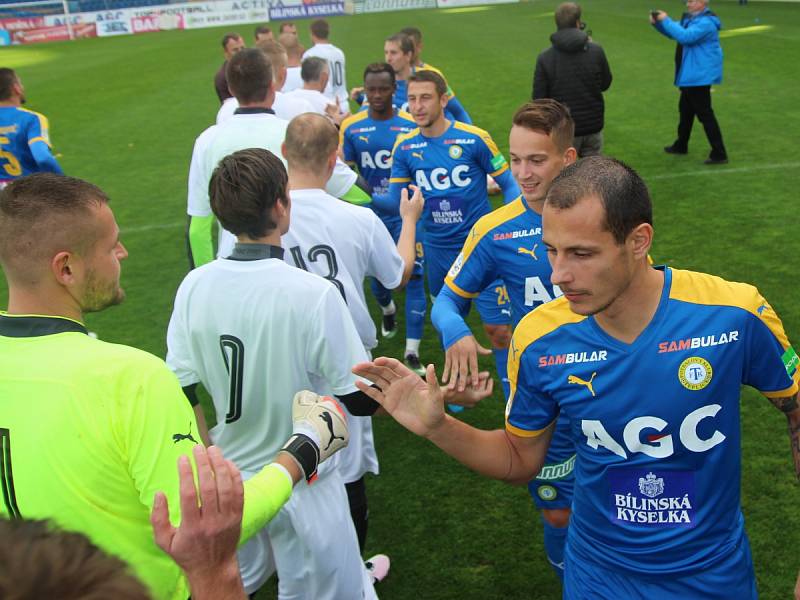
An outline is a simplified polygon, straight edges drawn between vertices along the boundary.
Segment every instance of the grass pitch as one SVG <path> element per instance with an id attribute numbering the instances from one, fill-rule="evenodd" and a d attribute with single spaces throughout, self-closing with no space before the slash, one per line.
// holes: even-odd
<path id="1" fill-rule="evenodd" d="M 755 283 L 782 316 L 788 335 L 800 344 L 800 310 L 794 291 L 799 249 L 795 218 L 800 164 L 794 153 L 800 129 L 793 49 L 800 40 L 800 14 L 792 4 L 757 2 L 742 7 L 733 2 L 714 3 L 724 25 L 725 78 L 712 97 L 732 163 L 721 168 L 701 165 L 709 148 L 697 123 L 688 156 L 666 156 L 661 149 L 675 138 L 678 93 L 672 85 L 673 43 L 654 32 L 646 19 L 650 6 L 628 0 L 598 0 L 584 6 L 584 17 L 596 41 L 604 46 L 615 78 L 606 100 L 605 151 L 637 168 L 649 185 L 655 202 L 656 239 L 653 254 L 656 262 L 714 273 L 730 279 Z M 166 327 L 174 293 L 187 268 L 184 238 L 187 169 L 194 139 L 214 118 L 218 105 L 211 81 L 222 60 L 219 44 L 224 28 L 99 39 L 0 50 L 2 66 L 16 67 L 27 87 L 30 107 L 50 117 L 53 140 L 65 172 L 95 182 L 108 192 L 130 254 L 122 272 L 129 299 L 120 307 L 87 317 L 88 325 L 104 339 L 133 345 L 164 356 Z M 511 487 L 474 475 L 427 443 L 384 418 L 374 420 L 383 475 L 368 481 L 371 511 L 368 552 L 386 552 L 392 557 L 392 574 L 377 589 L 382 598 L 559 598 L 561 589 L 543 555 L 541 524 L 525 489 Z M 491 7 L 388 13 L 331 19 L 332 41 L 346 51 L 349 85 L 358 85 L 364 65 L 382 58 L 382 40 L 402 27 L 415 24 L 425 32 L 425 60 L 442 69 L 477 125 L 489 130 L 505 150 L 511 113 L 529 97 L 535 55 L 549 45 L 555 3 L 534 2 Z M 793 475 L 783 417 L 752 390 L 743 391 L 743 501 L 762 599 L 789 598 L 800 563 L 794 550 L 800 541 L 797 482 Z M 483 429 L 502 426 L 503 403 L 499 393 L 462 417 Z M 422 346 L 423 359 L 442 365 L 442 357 L 430 327 Z M 401 356 L 404 341 L 401 336 L 381 344 L 375 353 Z M 660 6 L 676 17 L 682 8 L 677 4 Z M 239 30 L 249 43 L 253 27 L 244 25 Z M 0 282 L 0 305 L 5 305 L 5 286 Z M 258 597 L 275 597 L 269 585 Z M 305 23 L 300 23 L 301 37 L 308 41 Z"/>

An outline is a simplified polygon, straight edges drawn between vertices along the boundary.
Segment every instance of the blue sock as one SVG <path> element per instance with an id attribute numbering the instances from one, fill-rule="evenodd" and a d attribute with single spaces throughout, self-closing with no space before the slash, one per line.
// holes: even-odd
<path id="1" fill-rule="evenodd" d="M 492 352 L 495 360 L 497 373 L 501 383 L 505 399 L 508 400 L 510 393 L 510 385 L 507 374 L 508 348 L 502 349 L 492 348 Z"/>
<path id="2" fill-rule="evenodd" d="M 406 338 L 415 339 L 422 339 L 427 305 L 427 299 L 425 295 L 424 282 L 421 276 L 412 276 L 408 282 L 406 288 L 405 310 L 406 322 Z"/>
<path id="3" fill-rule="evenodd" d="M 391 291 L 387 289 L 374 278 L 370 278 L 370 286 L 373 294 L 380 306 L 387 307 L 391 303 L 392 299 Z"/>
<path id="4" fill-rule="evenodd" d="M 548 560 L 559 578 L 563 583 L 564 573 L 564 553 L 568 527 L 560 528 L 553 527 L 542 517 L 544 529 L 544 544 L 546 553 Z"/>

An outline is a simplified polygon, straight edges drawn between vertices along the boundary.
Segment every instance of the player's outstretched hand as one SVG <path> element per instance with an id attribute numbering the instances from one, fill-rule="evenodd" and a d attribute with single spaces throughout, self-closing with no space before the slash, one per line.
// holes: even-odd
<path id="1" fill-rule="evenodd" d="M 469 384 L 472 388 L 477 388 L 479 383 L 478 354 L 485 355 L 491 354 L 491 350 L 481 346 L 471 334 L 459 339 L 446 350 L 444 370 L 442 376 L 442 381 L 448 384 L 447 389 L 451 391 L 464 392 Z"/>
<path id="2" fill-rule="evenodd" d="M 353 373 L 374 383 L 377 387 L 371 387 L 360 381 L 355 382 L 359 389 L 375 400 L 399 423 L 417 435 L 428 437 L 445 419 L 443 392 L 438 383 L 433 365 L 428 365 L 425 381 L 401 362 L 392 358 L 380 357 L 371 362 L 358 364 L 353 369 Z"/>
<path id="3" fill-rule="evenodd" d="M 492 395 L 494 382 L 488 371 L 478 372 L 478 382 L 476 386 L 471 385 L 466 387 L 464 391 L 453 390 L 448 387 L 444 388 L 444 401 L 448 404 L 455 404 L 469 408 L 473 408 L 482 400 Z"/>
<path id="4" fill-rule="evenodd" d="M 404 188 L 401 191 L 401 197 L 399 213 L 402 219 L 411 218 L 416 223 L 421 216 L 424 208 L 424 198 L 420 188 L 414 184 L 407 186 L 413 191 L 413 195 L 409 198 L 408 190 Z"/>
<path id="5" fill-rule="evenodd" d="M 239 471 L 232 462 L 225 460 L 219 448 L 211 445 L 208 449 L 198 444 L 193 449 L 198 478 L 199 489 L 195 487 L 191 464 L 187 456 L 181 456 L 178 461 L 181 522 L 177 529 L 170 524 L 167 498 L 163 492 L 156 492 L 151 517 L 155 543 L 184 570 L 192 588 L 193 598 L 210 598 L 214 596 L 204 594 L 224 581 L 228 585 L 241 586 L 236 555 L 236 551 L 240 535 L 244 500 L 243 482 Z M 239 595 L 238 588 L 225 598 L 244 597 L 243 587 Z"/>

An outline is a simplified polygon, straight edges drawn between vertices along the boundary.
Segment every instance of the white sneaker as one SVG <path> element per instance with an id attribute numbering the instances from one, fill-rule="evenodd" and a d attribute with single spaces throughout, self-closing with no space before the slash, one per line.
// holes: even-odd
<path id="1" fill-rule="evenodd" d="M 390 568 L 390 560 L 388 556 L 384 554 L 378 554 L 365 561 L 365 566 L 372 579 L 373 584 L 380 582 L 388 575 Z"/>

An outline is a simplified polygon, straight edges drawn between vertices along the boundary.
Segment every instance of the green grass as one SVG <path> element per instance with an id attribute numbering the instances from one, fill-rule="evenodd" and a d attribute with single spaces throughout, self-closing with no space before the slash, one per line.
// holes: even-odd
<path id="1" fill-rule="evenodd" d="M 607 95 L 606 152 L 633 165 L 650 185 L 655 205 L 656 240 L 653 255 L 656 261 L 756 283 L 783 318 L 787 332 L 797 340 L 800 333 L 800 309 L 794 293 L 800 243 L 795 232 L 799 163 L 794 154 L 800 132 L 794 45 L 800 40 L 800 15 L 792 4 L 755 2 L 743 8 L 732 2 L 714 3 L 727 30 L 767 24 L 773 29 L 724 38 L 725 80 L 712 97 L 732 160 L 726 168 L 703 167 L 708 148 L 698 124 L 688 157 L 666 156 L 660 148 L 673 140 L 677 119 L 677 92 L 672 85 L 673 44 L 653 31 L 646 20 L 650 6 L 628 0 L 597 0 L 584 7 L 584 17 L 607 53 L 615 79 Z M 130 254 L 122 275 L 129 299 L 120 307 L 87 317 L 89 326 L 104 339 L 134 345 L 164 356 L 165 332 L 175 290 L 187 268 L 183 235 L 188 164 L 194 139 L 213 119 L 218 106 L 211 81 L 222 59 L 218 44 L 223 28 L 100 39 L 2 50 L 3 64 L 18 67 L 28 91 L 29 106 L 50 117 L 53 139 L 66 172 L 97 183 L 109 193 Z M 480 478 L 386 418 L 374 420 L 383 475 L 369 480 L 371 519 L 368 552 L 387 552 L 393 559 L 392 575 L 377 590 L 383 598 L 558 598 L 561 590 L 543 556 L 540 523 L 525 490 Z M 363 65 L 382 58 L 382 40 L 403 26 L 418 25 L 425 33 L 425 60 L 443 69 L 477 125 L 489 130 L 505 150 L 511 112 L 529 97 L 534 56 L 549 44 L 554 4 L 537 2 L 466 12 L 426 11 L 331 18 L 332 40 L 348 54 L 348 84 L 357 85 Z M 783 418 L 753 391 L 743 393 L 743 506 L 752 544 L 761 598 L 788 598 L 799 566 L 795 549 L 800 541 L 797 483 L 793 475 Z M 463 417 L 483 429 L 502 426 L 503 403 L 498 394 Z M 441 354 L 430 329 L 423 344 L 423 358 L 441 365 Z M 376 354 L 401 354 L 401 336 L 378 347 Z M 239 28 L 249 41 L 252 26 Z M 5 304 L 5 288 L 0 289 L 0 306 Z"/>

